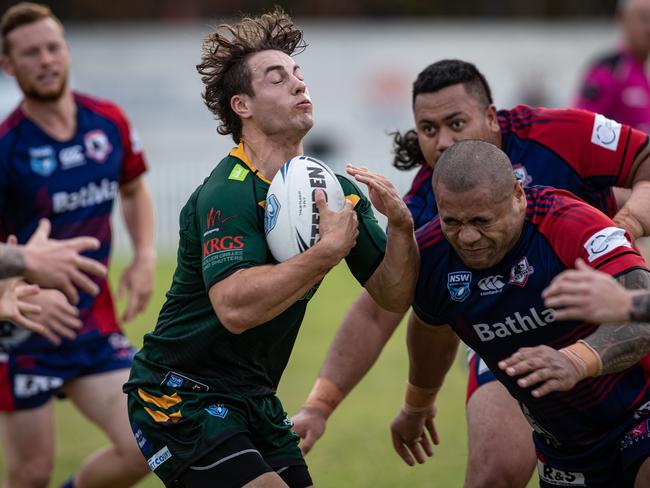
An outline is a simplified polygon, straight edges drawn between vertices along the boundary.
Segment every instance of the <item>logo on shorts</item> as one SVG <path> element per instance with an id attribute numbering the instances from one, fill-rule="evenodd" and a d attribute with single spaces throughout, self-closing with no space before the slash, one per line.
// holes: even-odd
<path id="1" fill-rule="evenodd" d="M 145 455 L 149 454 L 152 449 L 151 443 L 147 440 L 142 431 L 138 425 L 132 422 L 132 430 L 139 448 L 140 448 L 141 452 Z"/>
<path id="2" fill-rule="evenodd" d="M 470 295 L 470 285 L 472 278 L 472 273 L 467 271 L 461 271 L 459 272 L 453 272 L 448 274 L 448 279 L 447 286 L 452 300 L 460 302 L 464 301 Z"/>
<path id="3" fill-rule="evenodd" d="M 527 257 L 524 256 L 511 268 L 508 283 L 522 287 L 525 286 L 528 280 L 528 277 L 534 273 L 534 268 L 530 266 L 527 260 Z"/>
<path id="4" fill-rule="evenodd" d="M 548 484 L 556 486 L 579 486 L 586 487 L 584 473 L 566 471 L 560 470 L 546 465 L 538 460 L 538 470 L 540 479 Z"/>
<path id="5" fill-rule="evenodd" d="M 206 408 L 205 411 L 209 414 L 215 417 L 222 418 L 222 419 L 226 417 L 229 411 L 227 407 L 226 408 L 223 404 L 219 404 L 217 405 L 212 405 Z"/>
<path id="6" fill-rule="evenodd" d="M 17 398 L 28 398 L 36 395 L 40 393 L 58 389 L 63 383 L 63 379 L 58 377 L 41 376 L 37 375 L 29 375 L 17 374 L 14 378 L 14 393 Z"/>
<path id="7" fill-rule="evenodd" d="M 166 384 L 168 387 L 175 388 L 179 388 L 181 387 L 183 383 L 183 379 L 180 377 L 172 373 L 169 378 Z"/>
<path id="8" fill-rule="evenodd" d="M 152 457 L 147 460 L 148 465 L 151 470 L 154 471 L 161 465 L 173 456 L 166 445 L 162 449 L 155 453 Z"/>

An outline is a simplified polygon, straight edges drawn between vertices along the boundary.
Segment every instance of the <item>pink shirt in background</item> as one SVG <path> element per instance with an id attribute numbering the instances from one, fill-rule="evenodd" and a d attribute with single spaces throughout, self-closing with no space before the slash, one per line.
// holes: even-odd
<path id="1" fill-rule="evenodd" d="M 646 133 L 650 133 L 650 83 L 643 64 L 626 49 L 622 48 L 616 52 L 598 60 L 591 66 L 584 77 L 579 96 L 574 106 L 598 113 L 624 124 L 629 125 Z"/>

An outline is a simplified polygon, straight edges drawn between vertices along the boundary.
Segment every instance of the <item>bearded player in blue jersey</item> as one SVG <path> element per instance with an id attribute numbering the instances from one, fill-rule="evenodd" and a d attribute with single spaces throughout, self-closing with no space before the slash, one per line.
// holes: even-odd
<path id="1" fill-rule="evenodd" d="M 487 141 L 501 148 L 509 156 L 516 176 L 525 185 L 548 185 L 569 190 L 611 217 L 635 239 L 650 232 L 650 155 L 647 135 L 593 113 L 572 109 L 548 109 L 522 106 L 496 111 L 488 82 L 473 64 L 459 60 L 443 60 L 430 65 L 419 74 L 413 85 L 413 107 L 416 129 L 396 136 L 395 166 L 403 170 L 421 166 L 405 199 L 414 217 L 416 227 L 423 225 L 437 215 L 436 197 L 431 187 L 431 177 L 436 161 L 456 141 L 472 138 Z M 530 437 L 530 428 L 514 400 L 477 355 L 472 355 L 467 393 L 467 410 L 469 455 L 465 488 L 521 488 L 527 485 L 535 465 L 535 453 Z M 378 307 L 367 294 L 362 293 L 347 314 L 331 346 L 316 383 L 302 410 L 293 417 L 295 429 L 303 438 L 303 450 L 308 451 L 324 431 L 326 420 L 335 408 L 371 367 L 402 318 L 402 314 L 390 314 Z M 632 197 L 619 210 L 612 189 L 613 185 L 633 188 Z"/>
<path id="2" fill-rule="evenodd" d="M 121 285 L 130 297 L 122 320 L 128 321 L 145 307 L 153 285 L 153 214 L 151 198 L 141 176 L 147 166 L 127 118 L 115 104 L 72 91 L 68 84 L 70 58 L 62 25 L 46 6 L 22 2 L 10 8 L 2 17 L 2 68 L 16 79 L 25 99 L 0 125 L 0 239 L 6 239 L 13 234 L 23 244 L 34 231 L 41 217 L 51 220 L 53 238 L 62 239 L 83 235 L 95 236 L 101 245 L 87 256 L 107 264 L 111 245 L 110 217 L 115 199 L 120 198 L 125 222 L 134 246 L 134 259 L 123 274 Z M 121 387 L 128 377 L 133 350 L 121 331 L 106 278 L 95 281 L 98 289 L 96 297 L 82 292 L 69 303 L 59 291 L 43 289 L 35 298 L 44 311 L 34 317 L 37 322 L 51 321 L 79 327 L 74 337 L 57 346 L 42 337 L 4 323 L 0 345 L 0 438 L 5 456 L 4 484 L 13 487 L 47 487 L 54 463 L 53 397 L 65 394 L 81 412 L 107 434 L 111 444 L 89 455 L 65 487 L 128 487 L 149 472 L 132 437 Z"/>
<path id="3" fill-rule="evenodd" d="M 600 212 L 566 191 L 534 186 L 527 189 L 513 176 L 508 156 L 493 145 L 480 141 L 460 141 L 442 154 L 433 173 L 433 187 L 438 200 L 439 216 L 416 232 L 421 255 L 421 271 L 407 334 L 410 368 L 404 405 L 392 424 L 393 445 L 405 462 L 424 461 L 423 453 L 432 454 L 426 431 L 432 432 L 431 413 L 435 397 L 454 358 L 459 338 L 475 350 L 518 403 L 533 428 L 541 487 L 576 486 L 594 487 L 650 487 L 650 409 L 650 377 L 639 361 L 650 351 L 650 329 L 648 323 L 597 324 L 572 320 L 557 320 L 553 310 L 545 307 L 541 294 L 554 277 L 581 258 L 592 267 L 615 277 L 628 288 L 647 288 L 650 284 L 650 272 L 622 229 Z"/>

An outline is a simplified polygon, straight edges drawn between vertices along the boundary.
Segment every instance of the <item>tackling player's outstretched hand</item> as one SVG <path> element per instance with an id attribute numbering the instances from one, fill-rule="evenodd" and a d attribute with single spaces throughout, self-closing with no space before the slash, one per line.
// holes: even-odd
<path id="1" fill-rule="evenodd" d="M 370 201 L 378 211 L 387 217 L 389 225 L 399 228 L 405 228 L 410 229 L 414 226 L 411 214 L 402 198 L 393 185 L 386 177 L 370 171 L 364 167 L 361 168 L 348 164 L 346 168 L 347 173 L 368 187 Z"/>
<path id="2" fill-rule="evenodd" d="M 516 383 L 522 388 L 535 387 L 531 392 L 532 396 L 538 398 L 555 391 L 566 391 L 571 389 L 586 376 L 569 360 L 564 353 L 545 345 L 521 348 L 510 357 L 499 362 L 498 367 L 510 376 L 521 376 Z"/>
<path id="3" fill-rule="evenodd" d="M 315 191 L 315 200 L 319 213 L 319 222 L 320 244 L 328 246 L 333 255 L 331 256 L 336 264 L 346 256 L 355 245 L 359 234 L 358 225 L 358 218 L 350 203 L 347 199 L 343 208 L 338 212 L 333 211 L 328 208 L 326 199 L 323 191 L 319 189 Z"/>
<path id="4" fill-rule="evenodd" d="M 76 304 L 79 300 L 78 288 L 92 295 L 97 295 L 99 287 L 88 275 L 104 278 L 108 274 L 105 266 L 96 260 L 83 256 L 79 253 L 89 250 L 97 250 L 100 246 L 100 242 L 94 237 L 78 237 L 62 240 L 49 239 L 51 224 L 47 219 L 41 219 L 36 230 L 25 246 L 21 246 L 21 251 L 25 257 L 26 269 L 24 276 L 27 281 L 37 284 L 45 288 L 56 288 L 61 290 L 68 298 L 71 303 Z"/>
<path id="5" fill-rule="evenodd" d="M 554 309 L 556 320 L 583 320 L 596 323 L 602 323 L 626 321 L 630 320 L 630 308 L 632 299 L 627 290 L 610 275 L 596 270 L 587 265 L 582 259 L 576 259 L 576 269 L 565 270 L 554 278 L 542 294 L 546 306 Z"/>
<path id="6" fill-rule="evenodd" d="M 426 459 L 425 454 L 429 457 L 433 456 L 432 444 L 439 445 L 439 438 L 434 424 L 435 408 L 433 404 L 430 410 L 419 413 L 406 413 L 402 408 L 390 425 L 393 446 L 398 455 L 410 466 L 414 466 L 416 462 L 422 465 Z"/>
<path id="7" fill-rule="evenodd" d="M 301 437 L 300 448 L 304 456 L 309 453 L 313 446 L 322 436 L 325 430 L 327 420 L 323 412 L 316 408 L 303 406 L 291 419 L 293 423 L 293 431 Z"/>

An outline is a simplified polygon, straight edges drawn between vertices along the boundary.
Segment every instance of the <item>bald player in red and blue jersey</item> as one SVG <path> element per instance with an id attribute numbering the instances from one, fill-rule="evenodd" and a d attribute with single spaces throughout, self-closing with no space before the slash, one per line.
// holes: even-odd
<path id="1" fill-rule="evenodd" d="M 516 176 L 525 185 L 547 185 L 568 189 L 614 218 L 618 225 L 626 227 L 634 238 L 650 233 L 650 196 L 646 180 L 650 179 L 650 164 L 647 135 L 592 113 L 573 109 L 549 109 L 519 106 L 511 110 L 495 111 L 488 82 L 473 64 L 459 60 L 442 60 L 429 66 L 419 74 L 414 84 L 413 98 L 416 129 L 395 137 L 395 166 L 403 170 L 422 164 L 405 199 L 413 215 L 416 227 L 423 225 L 438 214 L 436 200 L 431 184 L 432 168 L 443 152 L 457 141 L 471 138 L 487 141 L 503 149 L 509 155 Z M 529 481 L 535 461 L 529 426 L 505 388 L 500 385 L 485 364 L 475 354 L 472 358 L 468 386 L 468 403 L 469 456 L 465 488 L 473 488 L 488 485 L 525 487 Z M 294 418 L 294 429 L 304 438 L 303 447 L 308 450 L 324 431 L 326 419 L 349 391 L 356 385 L 370 368 L 403 317 L 380 310 L 367 294 L 362 294 L 349 311 L 332 344 L 315 386 L 303 409 Z M 622 209 L 618 209 L 612 191 L 614 185 L 634 187 L 633 196 Z M 323 399 L 328 401 L 332 409 L 322 410 Z"/>
<path id="2" fill-rule="evenodd" d="M 650 482 L 650 463 L 643 465 L 650 454 L 650 432 L 644 429 L 650 417 L 646 404 L 650 399 L 650 378 L 639 361 L 650 349 L 648 324 L 600 324 L 556 320 L 553 310 L 545 307 L 541 294 L 555 276 L 582 258 L 592 267 L 617 277 L 628 286 L 642 287 L 650 285 L 650 273 L 623 231 L 602 213 L 565 191 L 547 187 L 532 187 L 526 190 L 512 176 L 507 155 L 494 146 L 482 141 L 469 140 L 456 143 L 438 160 L 433 178 L 441 215 L 417 231 L 421 257 L 421 270 L 408 335 L 410 366 L 405 405 L 392 424 L 394 446 L 405 462 L 424 461 L 422 453 L 432 454 L 425 432 L 434 433 L 432 405 L 454 358 L 459 339 L 477 351 L 502 384 L 519 403 L 533 430 L 541 486 L 631 487 Z"/>
<path id="3" fill-rule="evenodd" d="M 133 259 L 122 275 L 121 288 L 129 297 L 122 319 L 128 321 L 146 306 L 153 284 L 153 204 L 142 176 L 147 166 L 131 126 L 123 112 L 111 102 L 73 92 L 68 85 L 70 58 L 62 24 L 46 6 L 30 3 L 18 3 L 6 11 L 1 20 L 3 70 L 15 79 L 25 97 L 17 108 L 0 126 L 0 236 L 3 240 L 14 234 L 21 244 L 34 232 L 40 219 L 46 218 L 52 223 L 51 235 L 59 240 L 82 235 L 97 237 L 101 246 L 87 255 L 107 265 L 111 246 L 110 217 L 115 199 L 119 197 L 127 230 L 133 245 Z M 133 350 L 121 331 L 107 279 L 99 279 L 97 297 L 80 291 L 70 302 L 57 290 L 42 289 L 33 299 L 43 309 L 34 319 L 66 333 L 66 338 L 58 345 L 28 331 L 4 323 L 0 339 L 0 435 L 4 456 L 3 482 L 8 486 L 48 486 L 54 464 L 54 396 L 65 396 L 110 438 L 110 444 L 89 455 L 63 487 L 131 486 L 149 472 L 134 443 L 121 387 L 128 377 Z"/>

